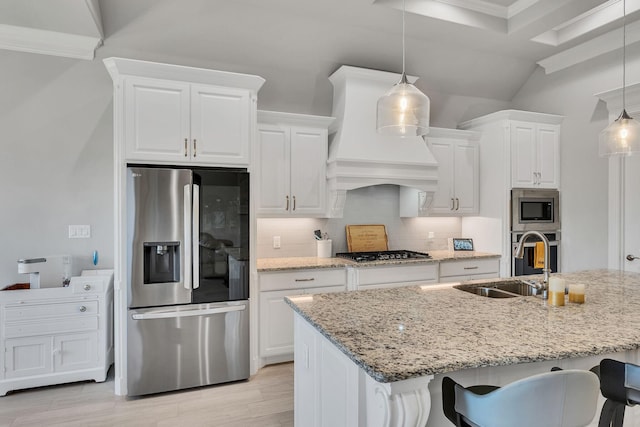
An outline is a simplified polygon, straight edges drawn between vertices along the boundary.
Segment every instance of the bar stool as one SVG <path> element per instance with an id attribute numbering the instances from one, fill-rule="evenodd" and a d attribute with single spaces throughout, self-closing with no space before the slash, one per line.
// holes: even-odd
<path id="1" fill-rule="evenodd" d="M 489 386 L 473 386 L 465 388 L 448 377 L 444 377 L 442 382 L 443 408 L 446 417 L 457 427 L 575 427 L 588 425 L 595 416 L 599 391 L 598 377 L 593 372 L 582 370 L 558 370 L 536 375 L 513 382 L 503 387 Z"/>
<path id="2" fill-rule="evenodd" d="M 598 427 L 622 427 L 623 424 L 626 406 L 633 406 L 640 403 L 640 366 L 609 359 L 603 359 L 599 364 L 600 387 L 601 393 L 606 399 L 601 412 Z"/>

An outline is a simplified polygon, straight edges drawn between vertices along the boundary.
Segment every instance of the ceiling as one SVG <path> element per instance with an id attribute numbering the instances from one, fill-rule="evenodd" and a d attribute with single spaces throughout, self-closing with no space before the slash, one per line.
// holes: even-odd
<path id="1" fill-rule="evenodd" d="M 186 65 L 205 66 L 216 65 L 221 69 L 258 74 L 267 79 L 266 89 L 275 92 L 306 93 L 312 111 L 314 91 L 331 88 L 326 78 L 342 64 L 400 72 L 402 65 L 402 0 L 33 0 L 0 0 L 0 48 L 73 57 L 53 49 L 49 52 L 25 48 L 19 43 L 6 43 L 6 32 L 15 39 L 19 30 L 46 34 L 48 42 L 55 36 L 85 40 L 85 52 L 75 57 L 86 59 L 108 55 L 135 56 L 142 59 L 173 58 Z M 408 73 L 420 77 L 417 85 L 427 93 L 436 92 L 509 101 L 539 65 L 548 73 L 560 71 L 621 48 L 622 0 L 406 0 L 406 61 Z M 640 0 L 627 0 L 627 44 L 640 42 Z"/>

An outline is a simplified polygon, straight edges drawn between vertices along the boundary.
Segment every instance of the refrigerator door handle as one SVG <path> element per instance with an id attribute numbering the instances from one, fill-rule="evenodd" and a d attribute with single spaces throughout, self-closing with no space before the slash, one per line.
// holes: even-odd
<path id="1" fill-rule="evenodd" d="M 191 190 L 191 184 L 186 184 L 184 187 L 184 241 L 185 263 L 182 267 L 184 272 L 184 282 L 183 284 L 185 289 L 191 289 L 192 276 L 192 265 L 191 220 L 192 211 Z"/>
<path id="2" fill-rule="evenodd" d="M 140 314 L 132 314 L 132 320 L 140 320 L 159 319 L 174 318 L 198 316 L 207 315 L 218 314 L 237 311 L 242 311 L 246 309 L 246 305 L 242 304 L 243 305 L 237 305 L 206 309 L 200 309 L 180 311 L 158 311 Z"/>
<path id="3" fill-rule="evenodd" d="M 192 251 L 192 256 L 193 262 L 187 265 L 193 265 L 193 289 L 197 289 L 200 285 L 199 281 L 200 277 L 199 247 L 199 236 L 200 232 L 199 219 L 199 209 L 200 205 L 199 194 L 199 184 L 193 184 L 193 220 L 192 218 L 193 225 L 193 231 L 192 242 L 193 246 Z"/>

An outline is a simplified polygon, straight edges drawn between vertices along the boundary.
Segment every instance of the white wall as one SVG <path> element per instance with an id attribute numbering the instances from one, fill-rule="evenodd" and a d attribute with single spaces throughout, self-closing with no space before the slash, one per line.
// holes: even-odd
<path id="1" fill-rule="evenodd" d="M 562 126 L 561 151 L 561 219 L 562 223 L 561 262 L 562 272 L 607 267 L 607 184 L 608 160 L 598 157 L 598 133 L 608 125 L 608 113 L 604 104 L 594 94 L 621 86 L 622 61 L 619 51 L 547 76 L 541 68 L 536 70 L 514 99 L 514 108 L 560 114 L 566 116 Z M 627 69 L 628 83 L 636 83 L 640 74 L 640 61 L 628 60 Z"/>
<path id="2" fill-rule="evenodd" d="M 17 274 L 17 259 L 66 253 L 82 257 L 86 262 L 94 250 L 99 251 L 100 267 L 110 267 L 113 259 L 112 108 L 111 81 L 100 61 L 82 61 L 39 55 L 6 51 L 0 51 L 0 78 L 3 87 L 0 99 L 0 194 L 2 198 L 0 206 L 0 287 L 19 282 L 29 282 L 28 276 Z M 68 239 L 69 224 L 91 224 L 91 239 Z"/>

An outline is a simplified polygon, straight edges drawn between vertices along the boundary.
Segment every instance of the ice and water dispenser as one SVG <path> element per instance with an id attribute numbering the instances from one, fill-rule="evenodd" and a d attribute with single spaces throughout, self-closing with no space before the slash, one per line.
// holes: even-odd
<path id="1" fill-rule="evenodd" d="M 180 282 L 180 242 L 144 242 L 143 246 L 144 254 L 144 284 Z"/>

